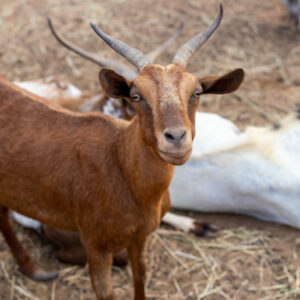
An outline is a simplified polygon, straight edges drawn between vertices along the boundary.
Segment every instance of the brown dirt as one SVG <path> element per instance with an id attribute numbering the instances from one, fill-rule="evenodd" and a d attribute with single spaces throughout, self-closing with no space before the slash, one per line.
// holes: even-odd
<path id="1" fill-rule="evenodd" d="M 183 1 L 177 0 L 112 0 L 108 1 L 52 0 L 45 1 L 31 0 L 0 0 L 0 71 L 13 81 L 27 80 L 53 75 L 66 79 L 88 92 L 98 90 L 97 75 L 99 68 L 68 52 L 57 44 L 47 29 L 45 17 L 50 15 L 58 30 L 75 43 L 100 55 L 119 58 L 95 36 L 87 22 L 94 21 L 106 31 L 138 48 L 143 51 L 151 50 L 172 34 L 182 18 L 185 22 L 185 28 L 176 46 L 171 47 L 158 62 L 168 62 L 179 45 L 207 26 L 217 13 L 218 1 L 190 0 Z M 280 225 L 262 222 L 252 218 L 221 214 L 191 214 L 202 220 L 207 220 L 222 227 L 217 237 L 200 239 L 165 227 L 161 228 L 151 236 L 148 249 L 148 273 L 147 294 L 149 299 L 263 300 L 290 299 L 300 299 L 300 238 L 299 231 Z M 247 74 L 245 82 L 239 91 L 232 95 L 204 97 L 200 109 L 218 113 L 234 121 L 241 127 L 274 123 L 295 107 L 300 89 L 300 33 L 289 18 L 280 0 L 267 1 L 255 0 L 223 0 L 225 15 L 221 27 L 203 49 L 191 59 L 188 69 L 199 75 L 213 75 L 223 73 L 235 67 L 243 67 Z M 78 299 L 95 299 L 90 284 L 87 269 L 60 264 L 54 259 L 52 247 L 40 240 L 35 233 L 16 226 L 18 235 L 37 262 L 47 269 L 58 269 L 62 271 L 58 279 L 49 283 L 34 283 L 20 274 L 4 242 L 0 236 L 0 299 L 49 299 L 53 300 Z M 130 299 L 132 292 L 131 272 L 129 268 L 121 269 L 113 268 L 113 280 L 117 299 Z"/>

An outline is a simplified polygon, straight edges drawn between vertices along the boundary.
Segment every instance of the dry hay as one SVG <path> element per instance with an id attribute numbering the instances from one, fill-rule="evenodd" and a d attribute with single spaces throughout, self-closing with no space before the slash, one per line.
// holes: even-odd
<path id="1" fill-rule="evenodd" d="M 181 19 L 186 20 L 182 38 L 161 57 L 160 62 L 169 62 L 178 45 L 209 24 L 217 12 L 217 1 L 191 0 L 182 1 L 178 0 L 115 0 L 105 1 L 53 0 L 49 1 L 27 0 L 0 0 L 0 59 L 1 71 L 11 80 L 26 80 L 55 75 L 74 83 L 89 93 L 98 89 L 97 76 L 98 68 L 60 47 L 51 36 L 46 26 L 45 16 L 50 15 L 59 32 L 84 48 L 104 56 L 120 58 L 94 36 L 88 25 L 88 21 L 94 21 L 106 31 L 144 51 L 151 50 L 172 34 Z M 163 227 L 151 236 L 148 248 L 148 270 L 147 293 L 149 299 L 266 300 L 300 299 L 300 232 L 283 226 L 260 222 L 255 219 L 230 215 L 207 215 L 193 214 L 200 219 L 205 219 L 223 227 L 214 239 L 202 239 Z M 199 75 L 221 74 L 237 67 L 243 67 L 248 75 L 241 89 L 233 95 L 203 97 L 200 109 L 219 113 L 243 127 L 250 124 L 260 125 L 274 123 L 294 108 L 300 89 L 300 34 L 290 19 L 280 0 L 265 1 L 257 0 L 224 0 L 225 16 L 221 26 L 209 43 L 190 61 L 189 69 Z M 95 299 L 90 285 L 87 268 L 81 268 L 58 263 L 53 257 L 53 249 L 45 241 L 41 241 L 35 233 L 16 226 L 20 238 L 36 261 L 48 269 L 61 269 L 60 278 L 50 283 L 35 283 L 21 275 L 1 237 L 0 252 L 0 299 L 75 299 Z M 113 281 L 118 299 L 130 299 L 132 288 L 130 269 L 113 268 Z"/>
<path id="2" fill-rule="evenodd" d="M 148 299 L 195 299 L 218 300 L 224 299 L 237 300 L 241 299 L 266 300 L 297 299 L 300 294 L 300 240 L 298 231 L 278 225 L 269 224 L 244 217 L 233 224 L 229 221 L 233 216 L 227 215 L 228 220 L 216 221 L 223 228 L 215 238 L 208 238 L 202 239 L 163 226 L 153 234 L 149 240 L 147 256 L 147 291 Z M 24 241 L 27 248 L 31 250 L 35 260 L 48 268 L 60 269 L 60 275 L 58 279 L 50 283 L 35 283 L 21 275 L 12 260 L 5 246 L 0 250 L 0 293 L 1 299 L 64 299 L 94 299 L 90 284 L 87 267 L 70 266 L 58 263 L 53 257 L 53 249 L 39 240 L 37 236 L 28 230 L 17 227 L 20 237 Z M 122 269 L 113 266 L 113 277 L 115 292 L 119 299 L 130 299 L 133 293 L 130 267 Z"/>

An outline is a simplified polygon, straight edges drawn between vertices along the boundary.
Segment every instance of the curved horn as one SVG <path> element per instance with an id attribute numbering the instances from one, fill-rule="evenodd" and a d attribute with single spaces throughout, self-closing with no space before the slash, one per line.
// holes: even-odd
<path id="1" fill-rule="evenodd" d="M 184 23 L 185 22 L 181 21 L 176 31 L 165 43 L 161 45 L 157 48 L 146 54 L 145 55 L 145 56 L 149 61 L 154 62 L 155 59 L 162 53 L 172 45 L 177 39 L 181 34 L 184 24 Z"/>
<path id="2" fill-rule="evenodd" d="M 130 62 L 140 71 L 142 71 L 144 67 L 150 63 L 142 53 L 138 50 L 121 41 L 114 38 L 106 34 L 102 31 L 94 24 L 90 23 L 91 26 L 97 35 L 103 39 L 109 46 L 125 58 Z"/>
<path id="3" fill-rule="evenodd" d="M 54 28 L 51 20 L 48 16 L 48 25 L 53 35 L 60 44 L 79 55 L 92 62 L 95 63 L 101 67 L 106 67 L 114 70 L 118 73 L 123 76 L 128 80 L 132 80 L 138 76 L 137 72 L 121 62 L 117 62 L 113 60 L 99 57 L 76 46 L 58 34 Z"/>
<path id="4" fill-rule="evenodd" d="M 173 62 L 178 62 L 185 66 L 187 65 L 189 59 L 193 54 L 193 53 L 201 47 L 209 38 L 214 32 L 220 24 L 222 19 L 223 13 L 223 7 L 221 3 L 220 4 L 220 8 L 218 17 L 216 19 L 207 30 L 201 33 L 200 33 L 191 39 L 185 44 L 180 47 L 176 53 L 174 57 Z"/>

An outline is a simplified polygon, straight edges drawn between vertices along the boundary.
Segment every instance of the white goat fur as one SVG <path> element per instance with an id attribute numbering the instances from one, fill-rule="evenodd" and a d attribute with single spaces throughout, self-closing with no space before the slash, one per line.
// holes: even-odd
<path id="1" fill-rule="evenodd" d="M 39 96 L 52 100 L 63 98 L 72 98 L 76 99 L 80 98 L 83 94 L 80 89 L 71 84 L 66 83 L 61 80 L 56 79 L 55 77 L 50 76 L 48 77 L 31 81 L 15 82 L 18 86 Z"/>
<path id="2" fill-rule="evenodd" d="M 192 156 L 186 164 L 175 168 L 175 173 L 170 188 L 172 207 L 196 211 L 241 213 L 257 217 L 261 219 L 287 224 L 300 229 L 300 121 L 294 116 L 289 116 L 283 120 L 279 129 L 274 129 L 270 127 L 248 127 L 244 132 L 240 132 L 238 128 L 230 121 L 215 114 L 197 112 L 196 119 L 196 135 L 194 140 Z M 168 213 L 162 220 L 185 231 L 192 231 L 195 223 L 193 219 Z M 18 85 L 36 94 L 36 87 L 20 83 Z M 43 94 L 38 95 L 48 98 L 51 93 Z M 109 111 L 104 108 L 104 112 Z"/>
<path id="3" fill-rule="evenodd" d="M 191 158 L 184 166 L 176 167 L 174 176 L 170 187 L 172 207 L 208 212 L 226 212 L 241 213 L 257 217 L 265 220 L 277 222 L 300 228 L 300 121 L 294 116 L 288 116 L 282 122 L 280 129 L 252 127 L 248 127 L 244 132 L 240 132 L 231 122 L 216 115 L 203 113 L 198 113 L 196 117 L 196 135 Z"/>

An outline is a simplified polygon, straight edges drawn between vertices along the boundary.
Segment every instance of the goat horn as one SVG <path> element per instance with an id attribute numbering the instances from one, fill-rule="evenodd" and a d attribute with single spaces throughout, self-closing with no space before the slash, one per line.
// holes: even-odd
<path id="1" fill-rule="evenodd" d="M 184 23 L 185 22 L 181 21 L 176 31 L 166 42 L 150 52 L 146 54 L 145 55 L 145 56 L 149 61 L 154 62 L 154 60 L 173 44 L 178 38 L 181 34 L 184 24 Z"/>
<path id="2" fill-rule="evenodd" d="M 121 62 L 116 62 L 110 59 L 104 58 L 102 58 L 84 50 L 76 46 L 58 34 L 54 28 L 51 20 L 48 16 L 48 25 L 53 35 L 59 43 L 68 49 L 83 57 L 88 60 L 100 66 L 101 67 L 106 67 L 115 70 L 115 71 L 129 80 L 131 80 L 137 77 L 137 75 L 138 75 L 136 71 L 130 68 Z"/>
<path id="3" fill-rule="evenodd" d="M 173 62 L 178 62 L 185 66 L 187 65 L 189 59 L 193 54 L 193 53 L 201 47 L 209 38 L 214 32 L 220 24 L 222 19 L 223 13 L 223 7 L 221 3 L 220 4 L 220 8 L 218 17 L 216 19 L 206 31 L 200 33 L 191 39 L 185 44 L 180 47 L 176 53 L 174 57 Z"/>
<path id="4" fill-rule="evenodd" d="M 150 63 L 144 55 L 143 53 L 136 49 L 123 42 L 112 37 L 106 34 L 102 31 L 94 24 L 90 23 L 91 26 L 97 35 L 103 39 L 109 46 L 125 58 L 131 63 L 140 71 L 142 71 L 144 67 Z"/>

